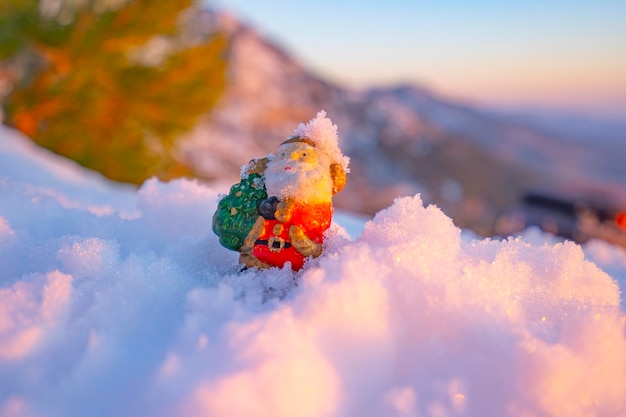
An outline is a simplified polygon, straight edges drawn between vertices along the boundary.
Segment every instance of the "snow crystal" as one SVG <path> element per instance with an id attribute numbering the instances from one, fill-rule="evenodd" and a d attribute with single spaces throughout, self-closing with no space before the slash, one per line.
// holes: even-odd
<path id="1" fill-rule="evenodd" d="M 0 217 L 0 241 L 4 238 L 9 238 L 7 237 L 12 236 L 15 234 L 14 232 L 8 223 L 4 218 Z"/>
<path id="2" fill-rule="evenodd" d="M 626 413 L 626 321 L 617 281 L 624 288 L 625 251 L 593 242 L 590 259 L 581 246 L 536 234 L 502 241 L 468 239 L 439 208 L 424 205 L 419 196 L 402 198 L 358 229 L 344 230 L 336 223 L 328 233 L 325 253 L 296 274 L 286 269 L 239 271 L 236 253 L 221 247 L 210 227 L 219 192 L 193 181 L 147 182 L 134 195 L 99 182 L 103 194 L 82 194 L 81 187 L 61 183 L 44 185 L 80 203 L 70 208 L 31 184 L 42 185 L 44 180 L 5 171 L 0 190 L 0 416 L 250 415 L 279 417 L 364 415 L 371 416 L 618 416 Z M 101 216 L 88 208 L 107 202 L 102 196 L 110 195 L 112 212 Z M 600 268 L 616 273 L 613 278 Z"/>
<path id="3" fill-rule="evenodd" d="M 0 362 L 12 362 L 26 358 L 38 349 L 43 350 L 50 349 L 51 340 L 58 331 L 58 326 L 64 322 L 69 309 L 72 289 L 72 277 L 58 271 L 54 271 L 42 276 L 31 277 L 27 282 L 17 282 L 8 288 L 0 289 L 0 332 L 2 343 L 0 343 Z"/>

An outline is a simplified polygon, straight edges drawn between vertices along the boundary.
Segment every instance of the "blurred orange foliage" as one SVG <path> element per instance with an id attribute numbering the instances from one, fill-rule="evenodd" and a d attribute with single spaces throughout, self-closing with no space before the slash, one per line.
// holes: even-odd
<path id="1" fill-rule="evenodd" d="M 190 43 L 180 34 L 187 29 L 181 22 L 181 13 L 190 12 L 191 0 L 173 0 L 158 3 L 150 0 L 132 0 L 114 10 L 99 10 L 95 1 L 75 11 L 70 23 L 54 21 L 55 16 L 43 17 L 38 2 L 33 0 L 22 3 L 16 2 L 12 10 L 6 3 L 1 9 L 0 25 L 15 20 L 29 23 L 4 27 L 16 27 L 19 35 L 11 37 L 11 32 L 0 33 L 0 55 L 5 73 L 13 74 L 13 88 L 3 101 L 5 123 L 16 127 L 41 145 L 70 158 L 115 180 L 138 183 L 153 175 L 168 178 L 190 172 L 176 160 L 174 145 L 177 137 L 194 126 L 200 116 L 207 113 L 218 99 L 224 84 L 226 62 L 224 58 L 226 39 L 221 33 L 210 33 Z"/>

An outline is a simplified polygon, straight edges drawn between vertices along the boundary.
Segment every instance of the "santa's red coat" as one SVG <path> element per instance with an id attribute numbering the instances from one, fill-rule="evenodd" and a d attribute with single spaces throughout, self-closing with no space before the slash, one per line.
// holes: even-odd
<path id="1" fill-rule="evenodd" d="M 289 236 L 289 228 L 293 225 L 299 226 L 312 241 L 319 244 L 323 243 L 324 233 L 330 226 L 333 212 L 332 203 L 312 204 L 304 204 L 295 202 L 288 220 L 284 223 L 277 220 L 265 220 L 264 229 L 254 245 L 253 255 L 259 260 L 272 266 L 283 267 L 287 262 L 291 262 L 292 269 L 297 271 L 301 269 L 306 259 L 291 243 Z"/>

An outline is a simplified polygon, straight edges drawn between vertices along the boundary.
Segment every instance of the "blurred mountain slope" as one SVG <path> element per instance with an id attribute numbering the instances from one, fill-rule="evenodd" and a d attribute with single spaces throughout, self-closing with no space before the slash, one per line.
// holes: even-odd
<path id="1" fill-rule="evenodd" d="M 311 73 L 275 43 L 262 37 L 256 30 L 230 14 L 206 12 L 204 21 L 229 35 L 227 87 L 216 107 L 180 144 L 182 158 L 204 179 L 236 181 L 240 167 L 250 159 L 272 152 L 279 143 L 291 134 L 298 123 L 311 119 L 317 111 L 324 109 L 338 126 L 342 148 L 351 158 L 351 172 L 346 189 L 335 197 L 338 207 L 371 214 L 389 205 L 396 196 L 422 192 L 426 201 L 440 206 L 462 227 L 469 227 L 482 234 L 493 235 L 498 217 L 523 200 L 525 193 L 539 189 L 576 199 L 590 197 L 626 206 L 626 166 L 619 161 L 626 151 L 626 138 L 608 137 L 604 144 L 577 141 L 531 123 L 447 100 L 417 86 L 403 86 L 356 91 L 334 85 Z"/>

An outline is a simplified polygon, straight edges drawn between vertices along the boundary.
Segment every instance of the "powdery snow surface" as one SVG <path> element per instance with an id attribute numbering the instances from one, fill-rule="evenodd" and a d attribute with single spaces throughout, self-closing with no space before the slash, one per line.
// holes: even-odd
<path id="1" fill-rule="evenodd" d="M 400 199 L 365 225 L 359 237 L 352 241 L 338 225 L 333 228 L 326 253 L 298 274 L 283 270 L 237 272 L 236 253 L 223 249 L 209 229 L 218 193 L 193 181 L 147 182 L 135 196 L 110 188 L 113 212 L 92 211 L 90 201 L 68 207 L 59 196 L 74 197 L 78 189 L 58 185 L 55 193 L 38 192 L 42 178 L 25 179 L 0 168 L 0 416 L 386 416 L 622 416 L 626 414 L 626 358 L 625 317 L 618 285 L 624 286 L 624 251 L 597 242 L 593 250 L 596 259 L 609 265 L 619 283 L 586 258 L 582 248 L 572 243 L 548 243 L 537 233 L 508 241 L 470 240 L 437 207 L 425 207 L 418 196 Z M 134 215 L 128 215 L 123 201 L 134 206 Z"/>

